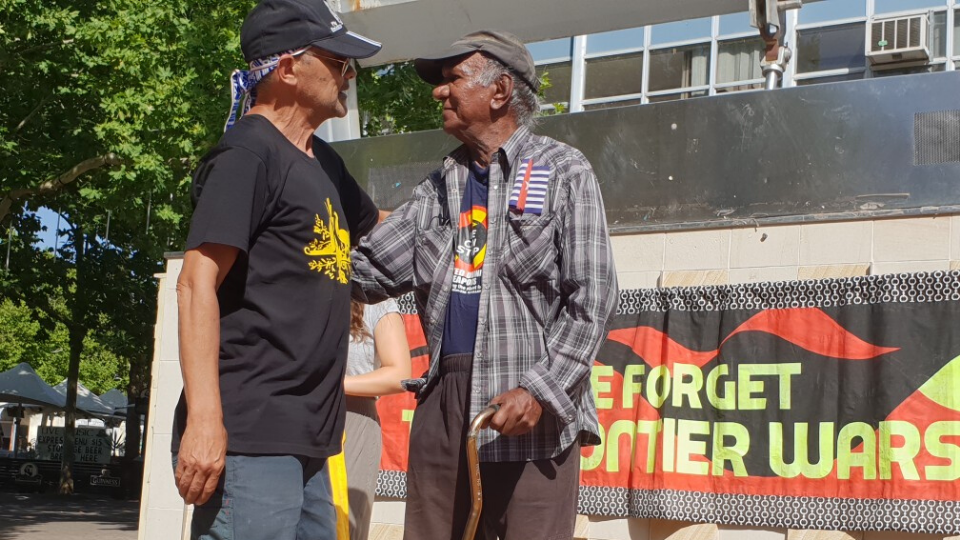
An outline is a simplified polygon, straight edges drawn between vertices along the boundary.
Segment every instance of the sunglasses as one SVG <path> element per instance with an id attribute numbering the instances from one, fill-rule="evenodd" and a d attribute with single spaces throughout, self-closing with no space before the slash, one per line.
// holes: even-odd
<path id="1" fill-rule="evenodd" d="M 307 54 L 314 57 L 329 60 L 341 64 L 341 77 L 345 77 L 346 73 L 353 65 L 353 59 L 342 60 L 317 53 L 314 48 L 307 48 L 300 53 L 303 54 Z"/>

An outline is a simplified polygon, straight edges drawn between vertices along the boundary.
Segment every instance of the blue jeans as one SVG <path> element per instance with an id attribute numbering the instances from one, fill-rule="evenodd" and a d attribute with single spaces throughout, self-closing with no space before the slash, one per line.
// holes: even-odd
<path id="1" fill-rule="evenodd" d="M 191 528 L 191 540 L 336 540 L 337 517 L 332 497 L 326 459 L 310 458 L 299 456 L 254 456 L 229 454 L 226 459 L 226 467 L 215 492 L 205 504 L 195 506 Z M 174 468 L 178 459 L 174 456 Z"/>

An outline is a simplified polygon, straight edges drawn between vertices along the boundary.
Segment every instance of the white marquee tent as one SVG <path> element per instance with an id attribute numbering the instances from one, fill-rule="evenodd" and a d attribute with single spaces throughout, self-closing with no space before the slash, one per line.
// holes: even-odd
<path id="1" fill-rule="evenodd" d="M 30 365 L 22 363 L 0 374 L 0 402 L 8 402 L 20 405 L 26 404 L 53 407 L 57 409 L 63 409 L 66 405 L 65 395 L 60 394 L 38 376 Z"/>
<path id="2" fill-rule="evenodd" d="M 80 411 L 99 416 L 112 416 L 115 411 L 115 407 L 106 403 L 99 397 L 88 389 L 78 382 L 77 387 L 77 395 L 76 406 Z M 59 394 L 62 395 L 65 401 L 67 392 L 67 379 L 52 388 Z"/>
<path id="3" fill-rule="evenodd" d="M 126 394 L 117 389 L 113 389 L 99 396 L 100 400 L 106 404 L 114 408 L 119 414 L 123 414 L 123 410 L 128 407 L 128 400 Z"/>

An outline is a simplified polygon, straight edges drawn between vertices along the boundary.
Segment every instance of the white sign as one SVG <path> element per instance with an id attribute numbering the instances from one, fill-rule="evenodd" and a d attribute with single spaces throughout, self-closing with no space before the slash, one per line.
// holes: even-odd
<path id="1" fill-rule="evenodd" d="M 111 448 L 110 440 L 104 428 L 92 427 L 76 427 L 74 458 L 75 462 L 108 464 L 111 456 L 110 448 Z M 37 451 L 40 459 L 58 461 L 62 460 L 62 453 L 65 428 L 61 427 L 39 427 L 37 434 Z"/>

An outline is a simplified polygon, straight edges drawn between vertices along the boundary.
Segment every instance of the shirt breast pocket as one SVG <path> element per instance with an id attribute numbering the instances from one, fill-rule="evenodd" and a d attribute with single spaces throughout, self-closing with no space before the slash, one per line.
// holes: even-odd
<path id="1" fill-rule="evenodd" d="M 507 218 L 508 249 L 503 263 L 504 273 L 514 284 L 523 285 L 553 280 L 557 278 L 558 267 L 556 263 L 558 251 L 555 241 L 556 226 L 552 215 L 540 216 L 525 214 L 523 215 L 512 215 Z"/>
<path id="2" fill-rule="evenodd" d="M 437 226 L 421 229 L 417 237 L 414 259 L 414 272 L 415 284 L 419 286 L 432 283 L 436 269 L 444 257 L 452 257 L 452 227 Z"/>

